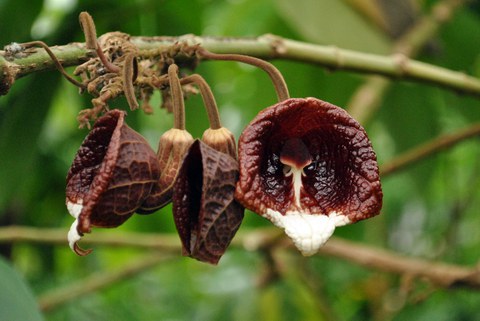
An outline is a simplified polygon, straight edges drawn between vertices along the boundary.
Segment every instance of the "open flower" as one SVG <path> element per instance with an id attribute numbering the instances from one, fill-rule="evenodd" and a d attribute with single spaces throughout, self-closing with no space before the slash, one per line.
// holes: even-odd
<path id="1" fill-rule="evenodd" d="M 332 235 L 336 227 L 356 222 L 379 214 L 382 204 L 382 193 L 375 153 L 363 128 L 341 108 L 315 98 L 299 99 L 295 98 L 283 101 L 262 111 L 246 128 L 239 139 L 240 176 L 236 188 L 236 198 L 244 206 L 268 219 L 277 226 L 283 228 L 303 255 L 313 255 Z"/>
<path id="2" fill-rule="evenodd" d="M 99 227 L 115 227 L 120 225 L 128 219 L 139 207 L 148 195 L 159 176 L 159 166 L 154 152 L 143 137 L 124 123 L 125 112 L 117 110 L 111 110 L 97 120 L 92 129 L 83 142 L 75 157 L 67 176 L 66 197 L 66 203 L 68 211 L 75 219 L 68 234 L 69 245 L 78 255 L 85 255 L 91 252 L 81 249 L 77 244 L 83 234 L 90 232 L 92 226 Z"/>

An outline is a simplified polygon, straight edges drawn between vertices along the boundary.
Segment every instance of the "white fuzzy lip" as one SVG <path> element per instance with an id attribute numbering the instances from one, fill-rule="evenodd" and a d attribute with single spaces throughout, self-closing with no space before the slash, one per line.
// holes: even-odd
<path id="1" fill-rule="evenodd" d="M 70 215 L 76 219 L 77 219 L 81 212 L 83 207 L 83 200 L 80 200 L 75 203 L 68 201 L 66 203 L 67 209 Z"/>
<path id="2" fill-rule="evenodd" d="M 304 256 L 310 256 L 316 254 L 320 248 L 325 244 L 332 235 L 336 227 L 351 223 L 348 217 L 339 213 L 333 212 L 328 215 L 304 213 L 297 211 L 289 211 L 284 215 L 271 209 L 267 209 L 265 217 L 278 227 L 283 228 L 288 237 L 290 237 L 297 248 Z"/>
<path id="3" fill-rule="evenodd" d="M 74 252 L 74 248 L 75 244 L 83 237 L 78 233 L 77 229 L 78 225 L 78 218 L 83 208 L 83 200 L 78 200 L 76 204 L 67 200 L 66 204 L 68 212 L 75 218 L 75 220 L 72 224 L 69 231 L 67 236 L 69 245 Z"/>
<path id="4" fill-rule="evenodd" d="M 293 206 L 283 214 L 270 208 L 262 215 L 270 220 L 276 226 L 284 229 L 287 236 L 291 238 L 294 244 L 304 256 L 311 256 L 318 252 L 319 248 L 325 244 L 332 235 L 336 227 L 351 223 L 349 218 L 341 213 L 333 211 L 329 213 L 311 213 L 303 208 L 301 200 L 301 193 L 303 189 L 303 182 L 302 178 L 305 174 L 303 167 L 299 167 L 293 163 L 285 163 L 283 171 L 285 177 L 291 177 L 293 192 Z"/>

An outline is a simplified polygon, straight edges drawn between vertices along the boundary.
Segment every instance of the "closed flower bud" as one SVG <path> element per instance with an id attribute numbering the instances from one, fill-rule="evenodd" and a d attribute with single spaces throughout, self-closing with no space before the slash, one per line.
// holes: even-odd
<path id="1" fill-rule="evenodd" d="M 138 210 L 139 213 L 144 214 L 152 213 L 168 204 L 172 199 L 173 189 L 173 185 L 177 177 L 180 166 L 186 152 L 194 140 L 189 131 L 173 128 L 163 134 L 160 139 L 157 155 L 160 171 L 160 175 L 158 180 L 154 186 L 150 195 L 143 203 Z"/>
<path id="2" fill-rule="evenodd" d="M 221 127 L 217 129 L 208 128 L 203 134 L 202 141 L 209 146 L 236 159 L 237 159 L 237 154 L 235 138 L 232 132 L 225 127 Z"/>

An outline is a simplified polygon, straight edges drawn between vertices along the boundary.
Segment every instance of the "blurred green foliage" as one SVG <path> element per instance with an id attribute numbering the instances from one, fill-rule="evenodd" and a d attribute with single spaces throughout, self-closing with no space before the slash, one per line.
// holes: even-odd
<path id="1" fill-rule="evenodd" d="M 216 268 L 180 256 L 148 271 L 76 300 L 45 314 L 45 320 L 386 320 L 472 320 L 480 318 L 480 294 L 472 290 L 446 290 L 434 288 L 418 279 L 406 293 L 403 278 L 369 270 L 324 255 L 305 259 L 296 255 L 280 253 L 282 276 L 259 286 L 257 281 L 265 276 L 266 260 L 262 254 L 235 249 L 227 252 Z M 392 43 L 387 33 L 371 23 L 345 1 L 281 0 L 193 0 L 159 1 L 152 0 L 54 1 L 1 0 L 0 5 L 0 44 L 29 41 L 32 37 L 52 45 L 84 40 L 76 17 L 85 9 L 95 18 L 98 34 L 115 30 L 143 36 L 192 34 L 219 36 L 254 36 L 269 33 L 304 41 L 376 53 L 387 53 Z M 64 227 L 66 233 L 72 221 L 64 206 L 65 176 L 75 153 L 87 131 L 78 129 L 75 118 L 78 111 L 89 106 L 91 97 L 78 95 L 77 90 L 54 72 L 42 72 L 18 80 L 8 95 L 0 98 L 0 225 L 18 224 L 40 227 Z M 479 258 L 480 146 L 476 138 L 427 159 L 383 180 L 384 208 L 380 217 L 336 230 L 337 236 L 390 249 L 404 254 L 472 266 Z M 366 126 L 381 163 L 440 134 L 453 132 L 480 120 L 479 100 L 425 85 L 395 81 L 387 93 L 378 112 Z M 37 296 L 86 277 L 98 271 L 117 269 L 139 257 L 134 250 L 98 248 L 88 257 L 80 258 L 71 253 L 67 245 L 62 247 L 16 244 L 0 246 L 0 253 L 9 259 Z M 224 124 L 238 136 L 244 127 L 259 111 L 275 102 L 275 95 L 269 80 L 262 71 L 230 62 L 205 62 L 196 69 L 209 82 L 216 97 Z M 418 59 L 434 64 L 480 76 L 480 21 L 478 3 L 461 9 L 429 44 Z M 319 67 L 288 61 L 274 61 L 288 82 L 292 97 L 314 96 L 344 107 L 365 76 L 339 71 L 332 73 Z M 153 117 L 131 111 L 127 121 L 156 147 L 159 136 L 172 125 L 172 116 L 157 108 Z M 175 231 L 169 206 L 152 215 L 134 217 L 122 226 L 121 230 L 157 233 Z M 191 97 L 187 102 L 187 127 L 194 136 L 199 137 L 208 124 L 200 97 Z M 0 296 L 23 294 L 24 287 L 6 287 L 4 280 L 11 279 L 11 270 L 0 267 Z M 248 213 L 240 231 L 269 224 L 255 214 Z M 0 299 L 0 317 L 6 317 L 17 308 Z M 435 1 L 418 1 L 419 14 L 426 13 Z M 126 102 L 121 98 L 114 101 L 117 107 L 126 109 Z M 161 98 L 157 95 L 152 103 L 159 106 Z"/>

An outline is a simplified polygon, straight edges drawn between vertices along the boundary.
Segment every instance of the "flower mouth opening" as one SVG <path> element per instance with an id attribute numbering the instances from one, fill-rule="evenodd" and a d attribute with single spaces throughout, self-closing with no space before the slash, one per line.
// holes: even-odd
<path id="1" fill-rule="evenodd" d="M 357 169 L 351 152 L 352 146 L 348 139 L 337 137 L 335 142 L 331 143 L 331 133 L 327 131 L 317 131 L 313 139 L 306 136 L 302 139 L 296 137 L 275 143 L 276 139 L 270 137 L 269 140 L 275 142 L 269 145 L 262 151 L 263 165 L 260 176 L 265 190 L 266 196 L 271 198 L 275 204 L 272 209 L 284 213 L 293 210 L 309 213 L 314 212 L 328 213 L 336 210 L 340 204 L 348 203 L 349 197 L 356 182 L 350 178 Z M 313 205 L 317 209 L 314 211 L 310 210 Z M 287 205 L 285 202 L 286 198 L 290 200 Z"/>
<path id="2" fill-rule="evenodd" d="M 377 215 L 381 209 L 382 195 L 375 153 L 363 128 L 341 108 L 314 98 L 306 99 L 289 99 L 263 110 L 246 128 L 239 140 L 240 180 L 237 184 L 236 197 L 247 208 L 271 220 L 275 225 L 285 229 L 286 234 L 291 238 L 304 255 L 311 255 L 331 237 L 335 227 L 351 223 Z"/>

